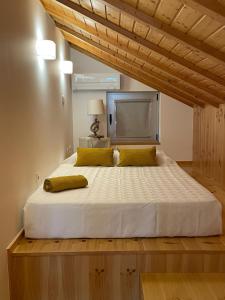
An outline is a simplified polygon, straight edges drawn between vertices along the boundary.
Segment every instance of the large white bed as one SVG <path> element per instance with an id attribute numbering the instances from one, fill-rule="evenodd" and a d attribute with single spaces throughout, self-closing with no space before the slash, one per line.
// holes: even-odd
<path id="1" fill-rule="evenodd" d="M 66 191 L 58 193 L 47 193 L 41 187 L 32 194 L 25 205 L 24 212 L 25 235 L 29 238 L 112 238 L 145 237 L 203 236 L 218 235 L 222 233 L 222 208 L 218 200 L 207 190 L 187 174 L 171 159 L 161 151 L 157 152 L 158 166 L 152 167 L 74 167 L 74 156 L 63 162 L 50 176 L 56 176 L 82 174 L 87 178 L 89 183 L 87 188 Z"/>

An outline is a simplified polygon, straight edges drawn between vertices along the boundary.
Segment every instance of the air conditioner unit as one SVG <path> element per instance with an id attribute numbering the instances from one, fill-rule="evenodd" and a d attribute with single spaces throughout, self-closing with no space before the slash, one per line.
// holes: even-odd
<path id="1" fill-rule="evenodd" d="M 73 89 L 74 91 L 79 90 L 120 90 L 120 74 L 116 73 L 93 73 L 89 74 L 76 74 L 74 75 L 73 84 Z"/>

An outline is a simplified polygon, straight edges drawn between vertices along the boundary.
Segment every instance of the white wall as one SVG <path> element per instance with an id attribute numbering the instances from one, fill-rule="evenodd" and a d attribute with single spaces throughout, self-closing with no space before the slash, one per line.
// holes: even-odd
<path id="1" fill-rule="evenodd" d="M 190 107 L 161 93 L 160 106 L 160 147 L 172 157 L 176 160 L 184 161 L 188 160 L 192 160 L 193 123 L 193 109 Z M 106 92 L 102 91 L 81 91 L 73 93 L 73 108 L 74 144 L 76 148 L 78 145 L 79 136 L 88 136 L 90 133 L 89 128 L 93 118 L 87 115 L 87 104 L 89 99 L 103 99 L 106 103 Z M 116 71 L 101 63 L 71 48 L 71 57 L 74 62 L 75 70 L 76 73 L 111 73 Z M 121 75 L 121 91 L 152 91 L 153 89 L 143 84 L 124 75 Z M 107 136 L 107 131 L 106 116 L 100 116 L 99 119 L 101 122 L 101 133 Z"/>
<path id="2" fill-rule="evenodd" d="M 70 58 L 69 46 L 65 41 L 61 33 L 56 27 L 53 21 L 46 13 L 39 0 L 24 0 L 20 1 L 9 0 L 0 2 L 0 34 L 1 38 L 0 59 L 0 138 L 1 142 L 0 151 L 0 164 L 1 168 L 0 185 L 0 300 L 9 300 L 6 248 L 22 227 L 22 214 L 24 205 L 27 198 L 37 187 L 39 183 L 36 179 L 36 173 L 42 179 L 55 169 L 65 156 L 68 148 L 73 143 L 72 126 L 72 101 L 70 76 L 65 76 L 60 70 L 60 60 Z M 53 39 L 57 45 L 57 61 L 44 61 L 37 57 L 36 50 L 36 43 L 37 39 Z M 65 98 L 65 106 L 62 105 L 62 94 Z"/>

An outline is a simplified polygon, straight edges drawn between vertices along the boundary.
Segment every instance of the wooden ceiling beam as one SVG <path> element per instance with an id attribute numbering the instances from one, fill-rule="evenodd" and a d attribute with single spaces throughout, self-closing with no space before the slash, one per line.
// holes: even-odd
<path id="1" fill-rule="evenodd" d="M 225 6 L 219 3 L 218 1 L 214 0 L 182 0 L 183 3 L 188 6 L 193 8 L 194 9 L 199 11 L 203 14 L 207 15 L 212 18 L 216 21 L 224 25 L 225 25 Z"/>
<path id="2" fill-rule="evenodd" d="M 166 36 L 175 40 L 198 52 L 204 53 L 207 57 L 212 59 L 225 66 L 225 57 L 224 53 L 209 45 L 205 43 L 200 41 L 193 37 L 184 33 L 157 19 L 137 9 L 125 2 L 118 0 L 100 0 L 107 5 L 115 8 L 125 14 L 129 15 L 135 20 L 157 30 Z"/>
<path id="3" fill-rule="evenodd" d="M 55 1 L 64 5 L 64 6 L 73 10 L 77 12 L 90 19 L 91 19 L 100 24 L 111 29 L 112 30 L 141 45 L 165 57 L 170 60 L 175 62 L 180 65 L 206 78 L 223 86 L 224 89 L 225 84 L 225 80 L 210 72 L 201 68 L 185 59 L 163 48 L 162 48 L 155 44 L 141 37 L 134 33 L 129 31 L 98 15 L 69 0 L 57 0 Z"/>
<path id="4" fill-rule="evenodd" d="M 212 101 L 199 100 L 201 97 L 196 95 L 190 94 L 190 89 L 185 88 L 187 87 L 180 86 L 177 83 L 175 84 L 160 74 L 154 72 L 154 71 L 150 70 L 146 70 L 143 68 L 141 68 L 141 71 L 144 76 L 157 84 L 161 84 L 166 85 L 167 88 L 177 92 L 178 93 L 180 93 L 198 105 L 205 104 L 210 104 L 217 107 L 219 105 Z M 123 62 L 125 62 L 134 68 L 138 71 L 140 70 L 140 65 L 136 64 L 128 58 L 119 54 L 116 52 L 100 44 L 69 28 L 57 22 L 56 21 L 56 26 L 60 29 L 67 33 L 71 34 L 74 38 L 74 36 L 79 39 L 95 47 L 100 49 L 105 52 L 110 54 L 114 57 Z"/>
<path id="5" fill-rule="evenodd" d="M 74 44 L 70 42 L 71 47 L 80 52 L 86 55 L 91 57 L 96 60 L 118 71 L 123 74 L 140 82 L 150 87 L 154 88 L 152 84 L 147 80 L 138 76 L 130 70 L 129 66 L 125 68 L 125 67 L 115 63 L 116 62 L 113 63 L 106 58 L 105 59 L 104 55 L 95 53 L 94 51 L 90 49 L 86 49 L 85 47 L 80 45 L 76 43 Z M 197 106 L 189 100 L 186 99 L 180 96 L 173 92 L 163 89 L 155 87 L 156 90 L 160 90 L 165 94 L 187 105 L 192 107 Z"/>
<path id="6" fill-rule="evenodd" d="M 217 92 L 213 91 L 205 85 L 190 78 L 177 72 L 170 69 L 166 66 L 150 57 L 144 54 L 139 55 L 136 51 L 118 42 L 113 41 L 111 38 L 104 34 L 99 35 L 99 34 L 96 30 L 80 21 L 68 16 L 66 18 L 59 13 L 55 11 L 51 8 L 47 6 L 46 8 L 48 13 L 52 16 L 67 24 L 72 25 L 98 38 L 100 41 L 107 42 L 113 46 L 128 53 L 151 67 L 155 67 L 156 69 L 173 77 L 184 82 L 190 86 L 190 88 L 194 89 L 205 94 L 205 100 L 210 99 L 216 103 L 220 103 L 221 104 L 225 102 L 225 98 L 219 91 Z"/>

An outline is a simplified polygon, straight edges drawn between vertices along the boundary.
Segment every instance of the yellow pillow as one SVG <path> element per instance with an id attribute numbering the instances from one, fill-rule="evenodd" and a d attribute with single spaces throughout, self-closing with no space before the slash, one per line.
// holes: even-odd
<path id="1" fill-rule="evenodd" d="M 113 166 L 113 149 L 109 148 L 77 148 L 77 160 L 75 166 Z"/>
<path id="2" fill-rule="evenodd" d="M 73 176 L 66 176 L 56 177 L 45 179 L 43 189 L 47 192 L 58 192 L 71 189 L 83 188 L 87 186 L 88 185 L 88 181 L 87 180 L 84 176 L 80 175 L 75 175 Z"/>
<path id="3" fill-rule="evenodd" d="M 156 148 L 154 145 L 154 147 L 142 149 L 120 149 L 120 161 L 119 166 L 155 166 L 157 165 L 156 158 Z"/>

